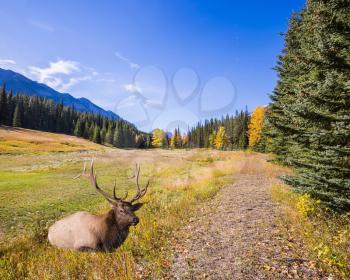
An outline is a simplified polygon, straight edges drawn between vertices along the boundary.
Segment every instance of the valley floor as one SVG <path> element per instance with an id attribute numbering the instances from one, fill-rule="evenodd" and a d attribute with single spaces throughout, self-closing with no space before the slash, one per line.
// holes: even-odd
<path id="1" fill-rule="evenodd" d="M 0 279 L 242 279 L 328 279 L 306 255 L 303 243 L 294 236 L 282 231 L 278 223 L 282 212 L 271 197 L 271 186 L 277 182 L 276 177 L 290 171 L 269 163 L 267 155 L 245 152 L 228 152 L 201 149 L 189 150 L 123 150 L 108 148 L 74 137 L 21 129 L 0 128 Z M 135 192 L 135 183 L 127 179 L 136 162 L 141 164 L 142 182 L 151 177 L 149 192 L 142 200 L 145 204 L 138 213 L 141 222 L 132 229 L 125 243 L 113 253 L 81 253 L 53 248 L 47 241 L 47 228 L 57 220 L 69 214 L 83 210 L 95 213 L 103 213 L 109 210 L 109 206 L 86 181 L 72 179 L 82 171 L 83 161 L 88 160 L 95 158 L 98 181 L 106 191 L 112 191 L 113 181 L 117 179 L 118 195 Z"/>

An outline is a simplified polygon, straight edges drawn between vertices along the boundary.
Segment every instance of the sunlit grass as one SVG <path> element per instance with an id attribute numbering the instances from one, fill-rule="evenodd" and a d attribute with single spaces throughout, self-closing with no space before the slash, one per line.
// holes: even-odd
<path id="1" fill-rule="evenodd" d="M 12 161 L 7 166 L 3 161 L 0 165 L 5 167 L 5 171 L 0 172 L 0 217 L 2 227 L 0 233 L 1 242 L 0 249 L 0 279 L 135 279 L 147 276 L 151 279 L 164 276 L 169 268 L 169 243 L 176 230 L 184 225 L 198 204 L 214 196 L 223 185 L 232 182 L 232 175 L 235 171 L 233 161 L 223 153 L 209 151 L 207 156 L 203 150 L 189 151 L 163 151 L 159 150 L 147 151 L 127 151 L 111 149 L 107 152 L 89 153 L 75 153 L 49 154 L 38 156 L 29 153 L 12 157 Z M 96 157 L 95 163 L 100 185 L 108 191 L 112 190 L 113 180 L 117 178 L 118 193 L 122 195 L 126 189 L 133 193 L 135 189 L 134 182 L 128 179 L 135 162 L 141 163 L 142 183 L 148 177 L 152 178 L 148 194 L 143 200 L 145 204 L 138 213 L 141 222 L 132 229 L 127 241 L 114 253 L 82 253 L 52 248 L 47 241 L 47 229 L 53 222 L 66 215 L 76 211 L 85 210 L 95 213 L 104 213 L 110 209 L 102 197 L 97 195 L 93 188 L 84 179 L 72 180 L 73 177 L 82 171 L 82 160 L 91 158 Z M 9 155 L 2 155 L 1 159 L 8 159 Z"/>
<path id="2" fill-rule="evenodd" d="M 83 139 L 62 134 L 57 134 L 25 129 L 8 127 L 0 126 L 0 155 L 3 154 L 18 155 L 29 153 L 33 154 L 58 153 L 94 150 L 101 150 L 103 147 Z"/>
<path id="3" fill-rule="evenodd" d="M 283 185 L 279 184 L 273 186 L 272 191 L 273 198 L 280 203 L 284 212 L 281 221 L 281 227 L 294 236 L 301 237 L 308 249 L 305 253 L 312 259 L 321 264 L 324 270 L 332 274 L 336 275 L 337 279 L 350 279 L 350 213 L 342 215 L 335 214 L 331 210 L 322 208 L 319 202 L 312 199 L 307 195 L 303 195 L 295 193 L 289 188 Z"/>

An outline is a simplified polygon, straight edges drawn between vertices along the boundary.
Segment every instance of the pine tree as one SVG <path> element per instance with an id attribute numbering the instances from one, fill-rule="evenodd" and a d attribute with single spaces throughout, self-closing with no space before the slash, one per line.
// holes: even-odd
<path id="1" fill-rule="evenodd" d="M 117 127 L 114 132 L 113 139 L 113 146 L 119 148 L 121 148 L 120 132 Z"/>
<path id="2" fill-rule="evenodd" d="M 13 93 L 11 90 L 9 95 L 8 93 L 7 99 L 7 103 L 8 117 L 8 123 L 7 123 L 10 127 L 13 123 L 13 117 L 15 110 L 16 105 L 14 101 L 14 98 Z"/>
<path id="3" fill-rule="evenodd" d="M 299 76 L 301 71 L 305 68 L 303 55 L 301 51 L 301 30 L 303 13 L 294 13 L 289 24 L 289 29 L 285 36 L 285 46 L 282 54 L 279 58 L 279 60 L 275 69 L 278 73 L 279 80 L 271 97 L 272 102 L 269 105 L 267 112 L 266 120 L 265 135 L 271 140 L 268 144 L 267 149 L 276 155 L 276 161 L 286 164 L 290 164 L 288 147 L 290 146 L 289 141 L 297 131 L 290 124 L 291 121 L 295 119 L 293 113 L 293 106 L 296 101 L 299 88 Z"/>
<path id="4" fill-rule="evenodd" d="M 175 129 L 171 137 L 170 143 L 170 147 L 173 149 L 178 148 L 178 133 L 177 129 Z"/>
<path id="5" fill-rule="evenodd" d="M 7 98 L 6 87 L 4 84 L 2 88 L 1 87 L 0 100 L 0 124 L 7 124 L 8 113 L 7 106 Z"/>
<path id="6" fill-rule="evenodd" d="M 101 144 L 101 138 L 100 129 L 98 125 L 96 125 L 94 130 L 93 141 L 94 142 L 98 144 Z"/>
<path id="7" fill-rule="evenodd" d="M 74 135 L 78 137 L 82 137 L 83 135 L 82 123 L 81 122 L 79 118 L 76 123 L 74 131 Z"/>
<path id="8" fill-rule="evenodd" d="M 109 125 L 108 128 L 105 139 L 105 142 L 108 144 L 113 145 L 113 130 L 111 125 Z"/>
<path id="9" fill-rule="evenodd" d="M 13 119 L 12 126 L 17 127 L 21 127 L 22 125 L 21 118 L 21 114 L 19 105 L 17 104 L 15 108 L 14 115 L 13 114 Z"/>
<path id="10" fill-rule="evenodd" d="M 162 143 L 162 147 L 166 149 L 170 147 L 170 143 L 169 134 L 166 130 L 163 134 Z"/>
<path id="11" fill-rule="evenodd" d="M 349 86 L 350 64 L 348 57 L 350 50 L 349 38 L 350 30 L 350 3 L 345 1 L 337 1 L 309 0 L 307 6 L 304 11 L 292 19 L 286 39 L 286 46 L 277 69 L 279 73 L 279 81 L 272 97 L 272 102 L 268 110 L 268 121 L 271 126 L 272 145 L 280 160 L 293 166 L 297 175 L 285 177 L 285 181 L 300 191 L 308 193 L 320 200 L 326 205 L 340 211 L 350 211 L 350 119 L 349 115 L 350 101 L 350 90 Z"/>

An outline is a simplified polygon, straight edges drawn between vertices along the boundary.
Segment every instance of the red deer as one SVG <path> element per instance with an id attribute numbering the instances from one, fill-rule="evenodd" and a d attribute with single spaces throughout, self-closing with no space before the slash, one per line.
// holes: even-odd
<path id="1" fill-rule="evenodd" d="M 83 211 L 75 213 L 56 222 L 49 228 L 48 235 L 48 239 L 51 244 L 60 248 L 74 249 L 80 251 L 112 251 L 119 247 L 124 242 L 128 235 L 130 225 L 138 225 L 139 218 L 133 213 L 142 206 L 142 203 L 133 203 L 145 195 L 149 184 L 149 179 L 144 188 L 140 189 L 139 182 L 140 166 L 136 165 L 134 177 L 136 178 L 137 193 L 133 198 L 127 201 L 127 194 L 122 198 L 117 197 L 115 191 L 116 185 L 115 183 L 112 196 L 101 189 L 98 185 L 94 168 L 93 161 L 91 161 L 90 173 L 86 174 L 86 164 L 82 173 L 75 178 L 84 177 L 88 178 L 93 187 L 110 203 L 112 209 L 108 213 L 101 215 L 94 215 Z"/>

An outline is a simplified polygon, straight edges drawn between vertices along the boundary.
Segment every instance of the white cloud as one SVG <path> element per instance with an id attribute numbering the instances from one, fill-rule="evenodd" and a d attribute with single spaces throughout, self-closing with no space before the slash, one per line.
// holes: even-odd
<path id="1" fill-rule="evenodd" d="M 115 52 L 115 56 L 120 60 L 125 63 L 132 69 L 139 69 L 140 67 L 140 65 L 136 63 L 131 61 L 127 58 L 122 55 L 118 52 Z"/>
<path id="2" fill-rule="evenodd" d="M 5 66 L 12 66 L 16 64 L 17 63 L 13 60 L 9 59 L 0 59 L 0 66 L 4 67 Z"/>
<path id="3" fill-rule="evenodd" d="M 123 89 L 130 93 L 140 93 L 142 92 L 141 88 L 137 86 L 134 84 L 126 84 L 122 87 L 125 88 Z"/>
<path id="4" fill-rule="evenodd" d="M 58 60 L 55 62 L 50 62 L 48 67 L 43 67 L 43 68 L 32 66 L 28 67 L 29 71 L 29 75 L 38 81 L 38 82 L 43 83 L 60 91 L 66 91 L 74 85 L 81 81 L 91 79 L 91 75 L 95 75 L 93 73 L 90 75 L 85 74 L 82 76 L 76 76 L 83 70 L 78 62 L 70 60 Z"/>
<path id="5" fill-rule="evenodd" d="M 56 74 L 63 74 L 68 75 L 75 71 L 80 71 L 79 64 L 79 63 L 75 61 L 63 60 L 57 60 L 59 61 L 49 63 L 49 67 L 43 68 L 36 67 L 32 66 L 29 67 L 30 72 L 34 75 L 38 76 L 39 80 L 39 81 L 43 82 L 48 78 Z"/>
<path id="6" fill-rule="evenodd" d="M 54 28 L 46 23 L 39 21 L 33 20 L 29 20 L 29 24 L 31 24 L 33 26 L 45 31 L 52 32 L 54 31 Z"/>
<path id="7" fill-rule="evenodd" d="M 70 78 L 67 83 L 62 83 L 59 87 L 61 92 L 62 91 L 66 91 L 72 87 L 74 85 L 80 82 L 84 81 L 91 80 L 92 77 L 88 75 L 87 76 L 77 77 Z"/>

